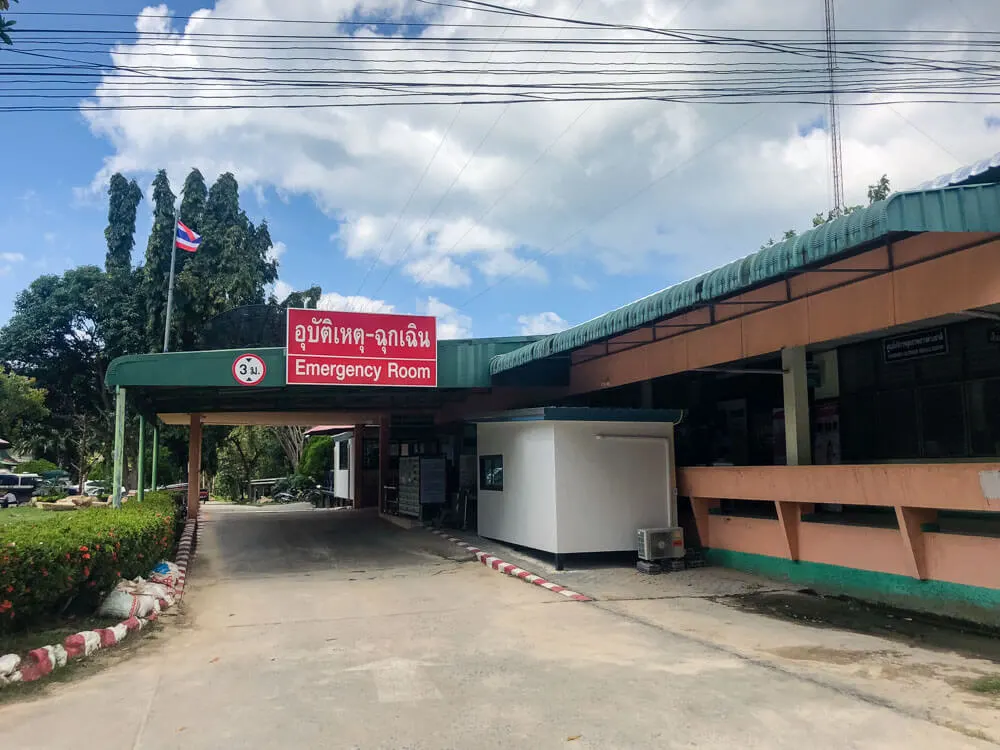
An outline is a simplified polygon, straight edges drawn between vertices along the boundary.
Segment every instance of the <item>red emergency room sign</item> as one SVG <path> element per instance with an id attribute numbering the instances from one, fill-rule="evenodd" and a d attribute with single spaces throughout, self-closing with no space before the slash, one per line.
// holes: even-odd
<path id="1" fill-rule="evenodd" d="M 290 385 L 327 385 L 421 387 L 437 387 L 437 352 L 436 319 L 428 316 L 362 313 L 300 309 L 287 309 L 286 382 Z"/>

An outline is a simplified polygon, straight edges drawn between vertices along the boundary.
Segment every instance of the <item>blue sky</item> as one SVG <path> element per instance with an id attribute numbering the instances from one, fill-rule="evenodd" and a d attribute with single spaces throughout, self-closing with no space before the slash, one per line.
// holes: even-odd
<path id="1" fill-rule="evenodd" d="M 789 227 L 806 228 L 812 215 L 827 208 L 829 195 L 826 119 L 823 106 L 704 107 L 650 103 L 627 105 L 591 104 L 391 108 L 328 112 L 240 112 L 193 116 L 102 114 L 89 120 L 80 113 L 6 113 L 0 237 L 7 238 L 0 257 L 0 323 L 8 318 L 15 294 L 37 276 L 88 263 L 103 264 L 106 204 L 101 185 L 110 172 L 120 168 L 147 190 L 156 168 L 168 168 L 175 188 L 190 167 L 199 166 L 212 181 L 221 169 L 233 170 L 242 187 L 242 204 L 254 221 L 266 218 L 281 248 L 280 279 L 294 289 L 319 284 L 335 305 L 354 295 L 401 311 L 438 313 L 451 333 L 484 336 L 547 331 L 577 323 L 751 251 Z M 842 116 L 848 204 L 861 202 L 868 184 L 887 172 L 896 187 L 907 187 L 995 152 L 1000 107 L 958 105 L 948 108 L 899 103 L 891 107 L 844 108 Z M 821 16 L 798 6 L 792 17 L 762 0 L 748 0 L 735 16 L 725 8 L 664 0 L 651 6 L 636 0 L 623 0 L 618 15 L 640 17 L 650 7 L 684 27 L 819 27 Z M 132 19 L 21 17 L 20 27 L 133 28 Z M 174 32 L 181 32 L 191 12 L 207 7 L 222 16 L 238 14 L 240 0 L 170 1 Z M 299 0 L 255 0 L 255 14 L 311 19 L 320 9 Z M 843 0 L 837 14 L 844 24 L 874 28 L 868 3 Z M 90 0 L 87 11 L 138 14 L 147 4 L 130 0 Z M 22 0 L 20 10 L 78 11 L 78 0 Z M 522 4 L 572 15 L 577 0 L 522 0 Z M 150 223 L 148 202 L 141 207 L 135 261 L 142 258 Z M 361 17 L 347 0 L 324 8 L 331 20 Z M 905 0 L 886 0 L 884 28 L 896 25 Z M 911 24 L 941 28 L 934 9 L 923 9 Z M 388 13 L 397 0 L 366 0 L 365 13 Z M 967 15 L 988 14 L 988 1 L 961 0 Z M 204 64 L 179 35 L 176 58 Z M 414 17 L 452 12 L 411 4 Z M 134 44 L 135 33 L 123 33 L 113 41 Z M 0 71 L 16 57 L 0 51 Z M 225 19 L 213 19 L 212 31 L 226 29 Z M 585 15 L 596 17 L 607 9 L 594 6 Z"/>

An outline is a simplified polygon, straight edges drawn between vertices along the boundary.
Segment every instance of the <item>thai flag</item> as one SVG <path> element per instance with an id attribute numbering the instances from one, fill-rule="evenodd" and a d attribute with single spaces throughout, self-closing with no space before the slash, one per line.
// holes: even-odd
<path id="1" fill-rule="evenodd" d="M 180 249 L 192 253 L 196 252 L 202 241 L 202 236 L 198 234 L 189 228 L 183 223 L 178 220 L 176 235 L 176 246 Z"/>

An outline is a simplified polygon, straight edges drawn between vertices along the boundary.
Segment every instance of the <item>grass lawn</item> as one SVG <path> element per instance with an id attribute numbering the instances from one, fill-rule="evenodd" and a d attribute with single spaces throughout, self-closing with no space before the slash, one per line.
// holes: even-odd
<path id="1" fill-rule="evenodd" d="M 61 514 L 57 511 L 46 511 L 39 508 L 27 507 L 0 509 L 0 534 L 5 526 L 10 526 L 21 523 L 38 523 L 53 519 Z"/>

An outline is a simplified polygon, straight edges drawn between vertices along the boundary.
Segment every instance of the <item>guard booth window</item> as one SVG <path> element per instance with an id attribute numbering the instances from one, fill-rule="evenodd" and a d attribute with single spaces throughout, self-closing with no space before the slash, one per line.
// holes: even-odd
<path id="1" fill-rule="evenodd" d="M 503 455 L 490 455 L 480 457 L 480 489 L 488 491 L 503 491 Z"/>
<path id="2" fill-rule="evenodd" d="M 348 470 L 350 463 L 350 442 L 347 440 L 343 440 L 337 443 L 337 465 L 339 470 Z"/>

